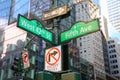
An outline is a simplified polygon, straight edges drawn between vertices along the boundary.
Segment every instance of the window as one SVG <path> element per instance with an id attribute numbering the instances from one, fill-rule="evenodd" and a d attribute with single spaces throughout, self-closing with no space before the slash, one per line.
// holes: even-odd
<path id="1" fill-rule="evenodd" d="M 82 50 L 81 49 L 79 50 L 82 55 Z"/>
<path id="2" fill-rule="evenodd" d="M 112 63 L 117 63 L 117 60 L 111 60 L 113 61 L 109 61 Z"/>
<path id="3" fill-rule="evenodd" d="M 87 4 L 85 4 L 85 7 L 87 7 Z"/>
<path id="4" fill-rule="evenodd" d="M 7 50 L 6 48 L 7 52 L 15 50 L 17 48 L 15 44 L 7 44 Z"/>
<path id="5" fill-rule="evenodd" d="M 111 51 L 108 52 L 111 53 Z"/>
<path id="6" fill-rule="evenodd" d="M 109 57 L 112 58 L 112 56 Z"/>
<path id="7" fill-rule="evenodd" d="M 84 48 L 84 53 L 86 53 L 86 48 Z"/>
<path id="8" fill-rule="evenodd" d="M 119 73 L 119 71 L 116 72 Z"/>
<path id="9" fill-rule="evenodd" d="M 114 51 L 115 52 L 116 52 L 115 48 Z"/>
<path id="10" fill-rule="evenodd" d="M 84 39 L 86 39 L 85 35 L 83 38 Z"/>
<path id="11" fill-rule="evenodd" d="M 9 19 L 9 24 L 15 22 L 17 19 L 17 15 L 20 14 L 26 14 L 28 10 L 28 6 L 29 0 L 24 0 L 26 1 L 22 0 L 12 0 L 11 5 L 11 9 Z M 18 5 L 19 5 L 19 6 L 18 7 Z"/>
<path id="12" fill-rule="evenodd" d="M 113 43 L 114 43 L 114 40 L 110 41 Z"/>
<path id="13" fill-rule="evenodd" d="M 82 43 L 80 43 L 80 46 L 82 46 Z"/>
<path id="14" fill-rule="evenodd" d="M 116 68 L 118 68 L 118 65 L 116 65 Z"/>
<path id="15" fill-rule="evenodd" d="M 115 45 L 112 46 L 115 47 Z"/>
<path id="16" fill-rule="evenodd" d="M 79 39 L 82 40 L 81 36 Z"/>
<path id="17" fill-rule="evenodd" d="M 111 46 L 108 47 L 111 48 Z"/>
<path id="18" fill-rule="evenodd" d="M 118 65 L 114 65 L 112 66 L 110 67 L 114 69 L 118 68 Z"/>
<path id="19" fill-rule="evenodd" d="M 116 70 L 112 72 L 115 74 L 118 74 L 119 72 L 120 71 Z"/>
<path id="20" fill-rule="evenodd" d="M 90 51 L 90 47 L 88 47 L 88 53 Z"/>

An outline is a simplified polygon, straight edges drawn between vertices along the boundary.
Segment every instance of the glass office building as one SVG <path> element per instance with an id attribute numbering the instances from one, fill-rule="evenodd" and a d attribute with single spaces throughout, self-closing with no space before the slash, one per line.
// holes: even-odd
<path id="1" fill-rule="evenodd" d="M 0 15 L 0 80 L 5 80 L 3 79 L 11 78 L 13 75 L 13 70 L 12 72 L 11 68 L 14 58 L 20 56 L 22 50 L 22 46 L 23 47 L 26 36 L 26 32 L 22 30 L 17 28 L 16 25 L 16 23 L 14 23 L 10 25 L 8 25 L 9 18 L 10 14 L 10 11 L 13 6 L 14 9 L 14 5 L 16 4 L 12 5 L 11 4 L 13 0 L 0 0 L 0 12 L 1 10 Z"/>
<path id="2" fill-rule="evenodd" d="M 47 1 L 45 0 L 36 0 L 38 1 L 34 0 L 24 0 L 26 1 L 22 0 L 0 0 L 0 12 L 1 10 L 0 15 L 0 80 L 9 79 L 15 79 L 14 75 L 14 71 L 11 70 L 11 67 L 14 61 L 14 58 L 17 57 L 22 57 L 21 55 L 22 49 L 23 51 L 23 46 L 25 45 L 24 43 L 28 42 L 30 39 L 32 35 L 31 34 L 27 34 L 27 32 L 21 29 L 17 28 L 16 23 L 18 13 L 19 14 L 21 14 L 27 17 L 30 17 L 31 15 L 27 13 L 34 12 L 35 15 L 38 16 L 37 14 L 41 13 L 40 12 L 36 12 L 39 10 L 41 11 L 46 10 L 48 10 L 46 9 L 48 8 L 44 9 L 46 7 L 44 6 L 49 6 L 48 3 L 44 3 Z M 36 39 L 31 42 L 34 43 L 39 42 L 39 43 L 36 48 L 38 48 L 39 49 L 39 45 L 42 45 L 42 41 L 40 40 L 38 39 L 40 38 L 34 38 Z M 32 78 L 33 78 L 34 72 L 33 68 L 32 70 L 29 71 L 27 77 Z M 35 64 L 35 58 L 36 54 L 35 56 L 31 55 L 34 56 L 30 58 L 30 63 Z M 32 51 L 36 50 L 35 49 L 35 45 L 31 45 L 30 50 L 32 47 Z M 43 4 L 42 7 L 42 8 L 40 8 L 41 6 L 39 5 Z M 43 61 L 42 58 L 40 61 L 44 62 Z M 36 52 L 37 54 L 39 50 Z M 40 48 L 41 50 L 42 48 L 42 47 Z M 41 70 L 41 68 L 38 69 Z M 51 0 L 46 0 L 49 1 Z M 35 9 L 36 11 L 34 11 Z M 27 35 L 27 39 L 26 37 Z M 38 57 L 37 59 L 39 59 Z M 40 16 L 41 18 L 41 15 Z"/>

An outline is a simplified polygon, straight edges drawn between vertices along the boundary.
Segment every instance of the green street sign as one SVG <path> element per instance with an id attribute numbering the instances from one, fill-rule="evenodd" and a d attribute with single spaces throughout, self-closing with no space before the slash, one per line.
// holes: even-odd
<path id="1" fill-rule="evenodd" d="M 60 34 L 60 42 L 62 42 L 70 40 L 74 38 L 80 37 L 80 36 L 94 32 L 99 30 L 100 28 L 99 27 L 99 23 L 98 19 L 94 19 L 96 20 L 93 20 L 89 22 L 85 23 L 86 22 L 78 22 L 73 25 L 69 30 L 65 31 Z"/>
<path id="2" fill-rule="evenodd" d="M 18 16 L 17 27 L 21 28 L 22 29 L 32 33 L 33 34 L 38 36 L 39 37 L 43 38 L 43 39 L 48 41 L 52 43 L 55 41 L 53 40 L 54 34 L 43 27 L 43 24 L 42 24 L 37 20 L 34 19 L 30 20 L 19 14 Z"/>

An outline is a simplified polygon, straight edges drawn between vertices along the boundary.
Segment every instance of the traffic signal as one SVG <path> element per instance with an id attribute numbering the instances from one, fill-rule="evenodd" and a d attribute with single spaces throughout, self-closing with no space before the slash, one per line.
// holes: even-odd
<path id="1" fill-rule="evenodd" d="M 18 58 L 14 58 L 14 61 L 12 65 L 11 69 L 15 71 L 20 71 L 21 67 L 21 60 Z"/>

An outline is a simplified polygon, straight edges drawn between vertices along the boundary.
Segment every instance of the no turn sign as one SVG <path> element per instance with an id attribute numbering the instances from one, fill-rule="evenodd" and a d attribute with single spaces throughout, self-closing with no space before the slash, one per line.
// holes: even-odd
<path id="1" fill-rule="evenodd" d="M 28 68 L 30 65 L 29 61 L 29 57 L 28 52 L 24 52 L 22 55 L 24 66 L 24 68 Z"/>
<path id="2" fill-rule="evenodd" d="M 45 70 L 46 70 L 54 72 L 61 71 L 61 46 L 56 46 L 58 47 L 54 47 L 47 49 L 46 48 L 45 55 Z"/>

